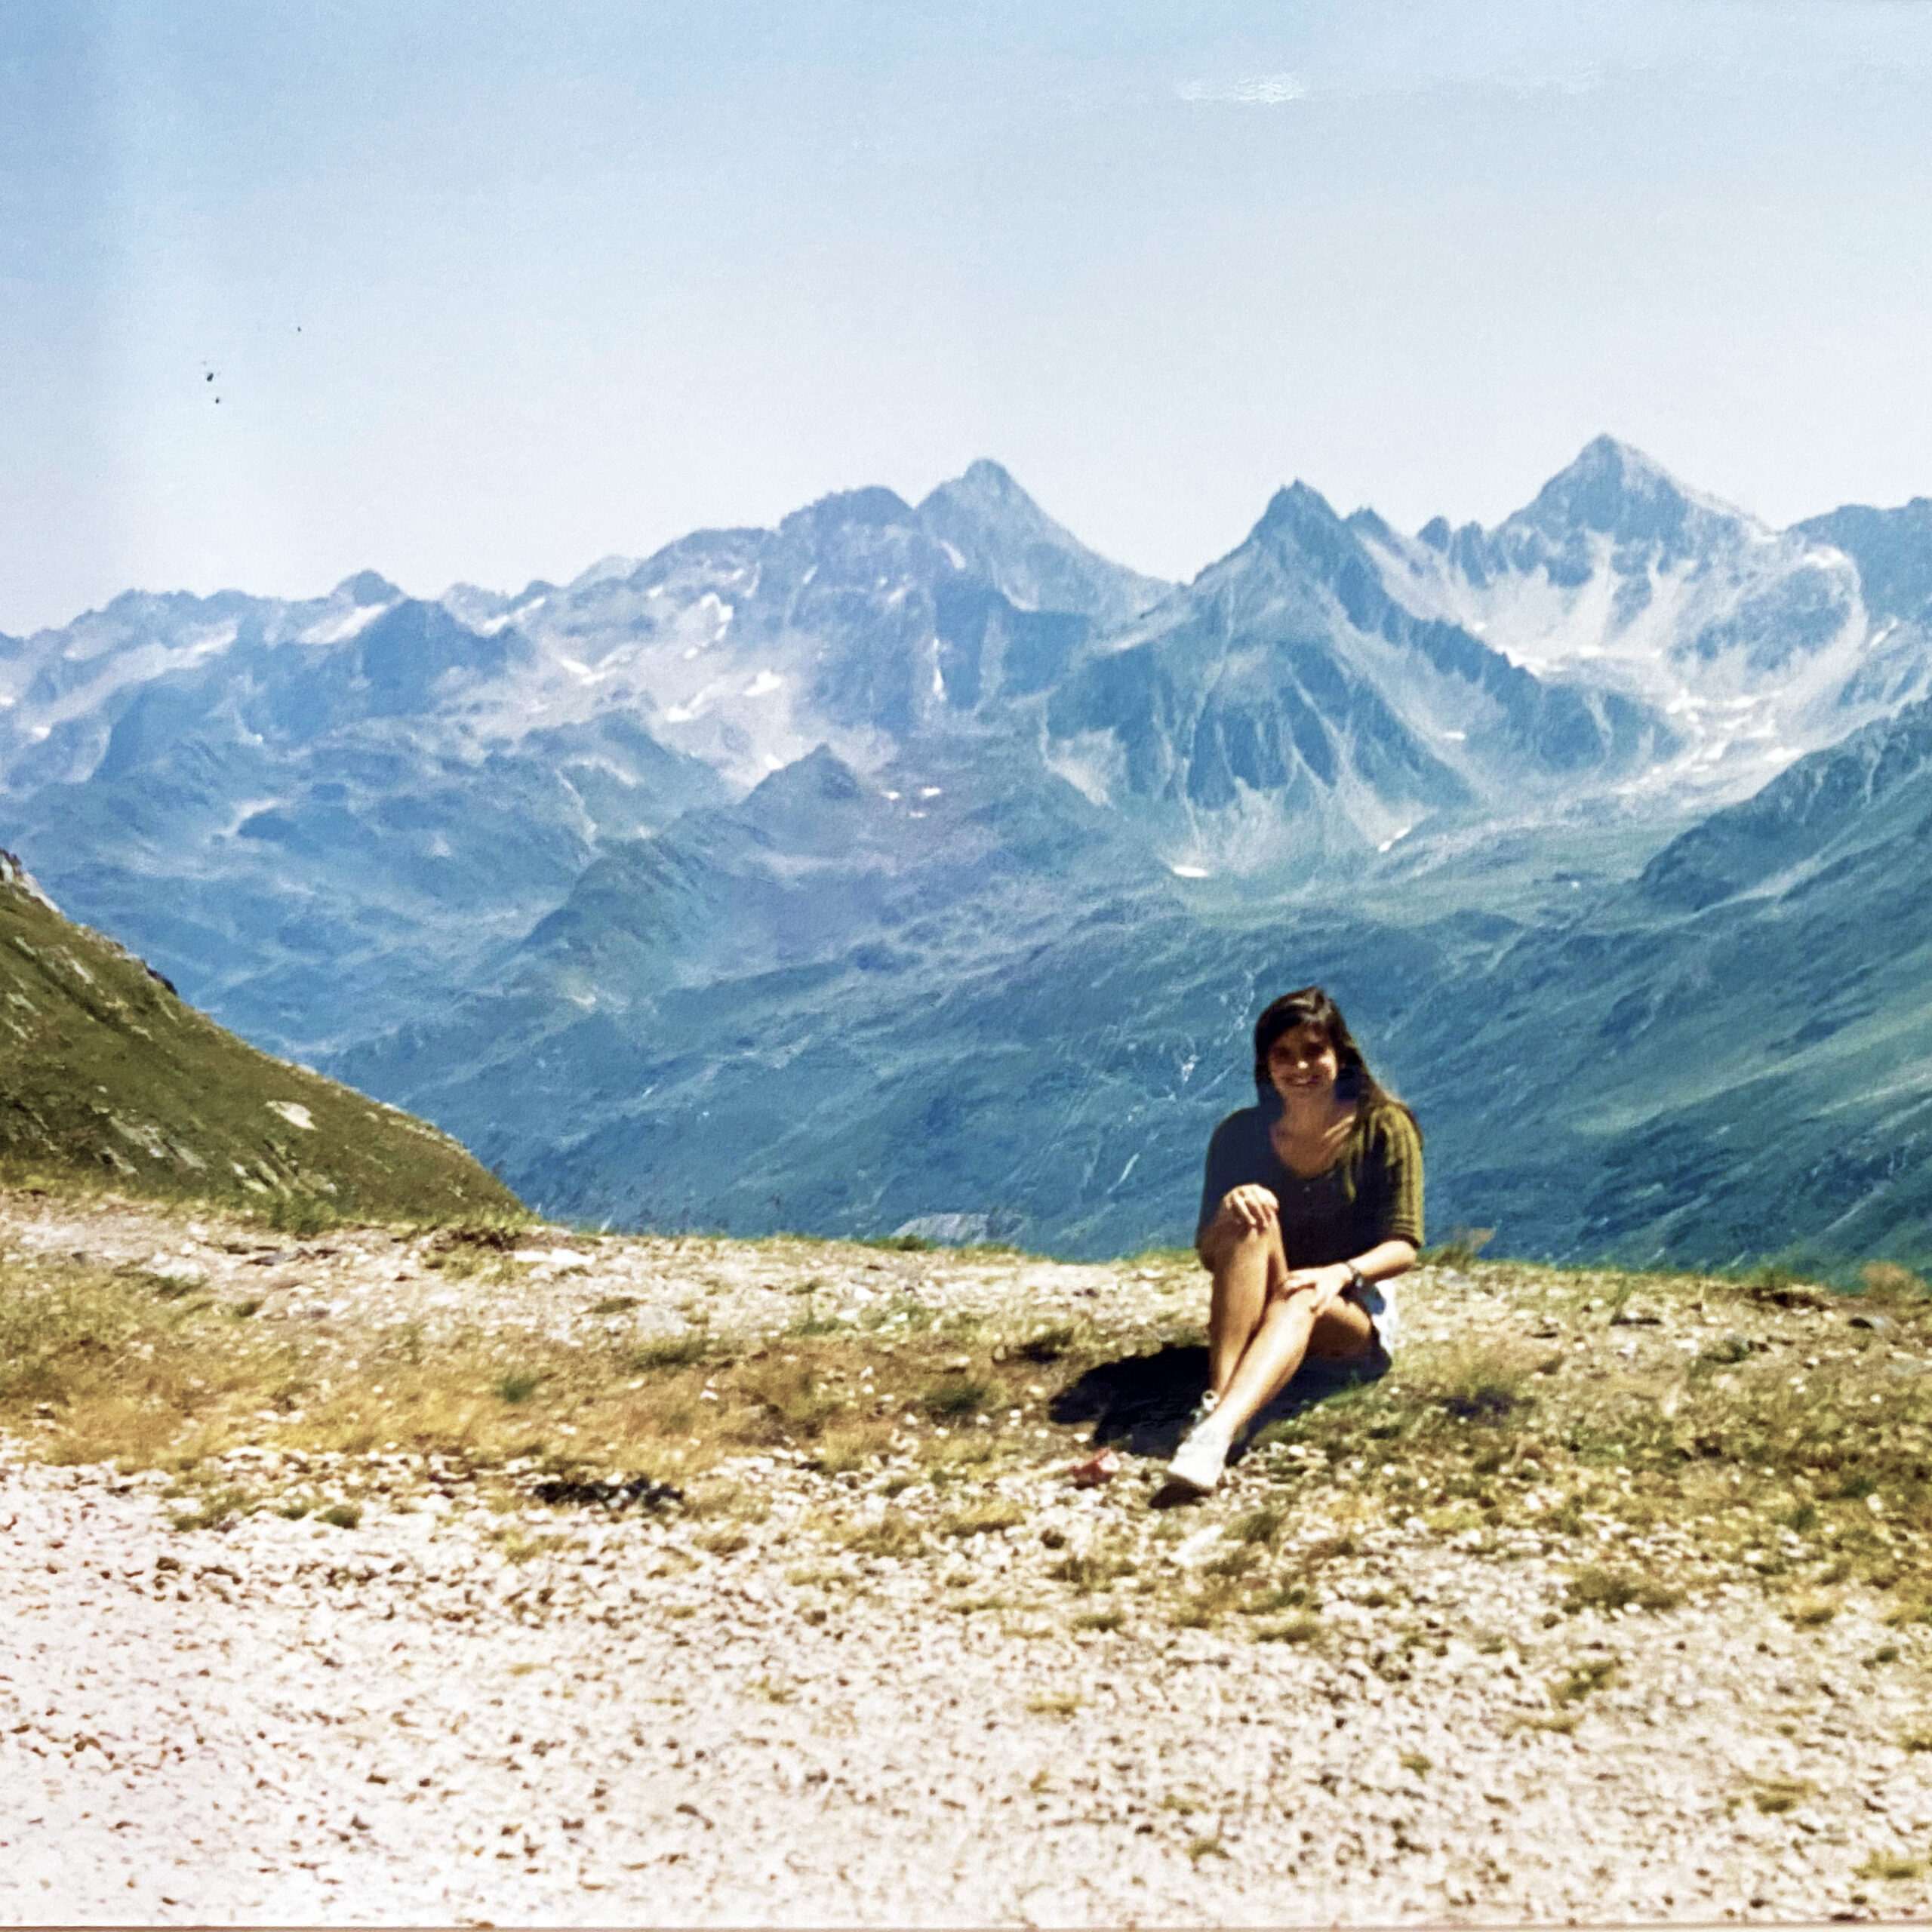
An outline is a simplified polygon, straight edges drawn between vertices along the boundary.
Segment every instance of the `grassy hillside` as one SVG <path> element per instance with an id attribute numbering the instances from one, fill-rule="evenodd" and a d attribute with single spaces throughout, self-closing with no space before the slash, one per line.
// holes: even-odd
<path id="1" fill-rule="evenodd" d="M 113 942 L 63 918 L 11 856 L 0 853 L 0 1180 L 89 1180 L 133 1192 L 272 1210 L 281 1220 L 322 1214 L 408 1220 L 518 1213 L 516 1198 L 448 1136 L 337 1084 L 256 1051 L 180 1001 L 169 985 Z"/>

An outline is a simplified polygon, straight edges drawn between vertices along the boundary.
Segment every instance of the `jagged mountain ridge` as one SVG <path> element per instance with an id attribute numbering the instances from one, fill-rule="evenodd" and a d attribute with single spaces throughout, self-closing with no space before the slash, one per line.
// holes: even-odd
<path id="1" fill-rule="evenodd" d="M 1777 532 L 1730 506 L 1683 486 L 1638 451 L 1600 436 L 1527 506 L 1491 531 L 1436 519 L 1406 538 L 1367 512 L 1352 518 L 1392 597 L 1419 614 L 1454 620 L 1541 676 L 1580 678 L 1661 709 L 1681 740 L 1682 755 L 1651 776 L 1657 786 L 1704 785 L 1722 800 L 1755 787 L 1802 752 L 1820 746 L 1926 691 L 1932 674 L 1932 632 L 1923 615 L 1890 615 L 1869 601 L 1850 532 L 1910 513 L 1844 510 Z"/>
<path id="2" fill-rule="evenodd" d="M 1054 769 L 1100 802 L 1165 804 L 1160 835 L 1174 865 L 1190 872 L 1257 869 L 1257 854 L 1273 849 L 1303 868 L 1393 841 L 1431 815 L 1464 815 L 1611 785 L 1673 754 L 1678 741 L 1660 715 L 1621 694 L 1537 678 L 1459 626 L 1417 617 L 1388 595 L 1370 551 L 1317 492 L 1301 483 L 1278 493 L 1245 543 L 1133 625 L 1090 646 L 1048 705 L 1048 760 Z"/>
<path id="3" fill-rule="evenodd" d="M 666 749 L 620 714 L 530 731 L 511 744 L 482 740 L 462 713 L 473 688 L 527 645 L 513 637 L 479 639 L 437 607 L 403 600 L 323 645 L 261 623 L 216 652 L 148 682 L 120 684 L 98 714 L 72 719 L 63 763 L 92 737 L 84 776 L 32 786 L 7 801 L 15 834 L 76 909 L 137 934 L 142 948 L 227 1021 L 278 1050 L 316 1054 L 368 1020 L 441 1004 L 450 981 L 481 971 L 565 896 L 601 837 L 634 835 L 724 792 L 709 768 Z"/>
<path id="4" fill-rule="evenodd" d="M 1164 595 L 1171 586 L 1100 558 L 1041 509 L 1000 464 L 982 458 L 971 463 L 959 478 L 938 485 L 917 507 L 921 525 L 950 549 L 961 567 L 983 577 L 1019 611 L 1077 611 L 1088 617 L 1097 632 L 1129 621 Z"/>
<path id="5" fill-rule="evenodd" d="M 428 1053 L 456 1084 L 438 1095 L 536 1198 L 574 1214 L 754 1229 L 797 1223 L 857 1232 L 948 1213 L 1066 1252 L 1112 1253 L 1186 1226 L 1207 1129 L 1244 1094 L 1242 1036 L 1254 1007 L 1281 985 L 1317 978 L 1334 986 L 1429 1127 L 1435 1223 L 1500 1224 L 1512 1251 L 1712 1262 L 1795 1244 L 1815 1253 L 1924 1251 L 1932 1232 L 1913 1206 L 1915 1089 L 1885 1107 L 1863 1106 L 1872 1059 L 1917 1023 L 1916 888 L 1874 894 L 1897 847 L 1925 829 L 1912 804 L 1922 710 L 1801 762 L 1764 792 L 1673 841 L 1643 874 L 1529 926 L 1484 911 L 1391 925 L 1400 904 L 1337 906 L 1316 895 L 1208 909 L 1151 886 L 1069 890 L 1060 918 L 1023 928 L 1015 908 L 921 931 L 886 898 L 790 955 L 706 948 L 705 974 L 672 983 L 657 968 L 648 1015 L 597 1000 L 559 1024 L 554 997 L 530 1003 L 551 1112 L 536 1134 L 510 1134 L 489 1116 L 488 1093 L 517 1057 L 518 1017 L 506 1004 L 481 1006 L 475 1033 L 506 1057 L 472 1075 L 460 1052 Z M 1312 606 L 1332 598 L 1361 632 L 1402 624 L 1332 512 L 1309 491 L 1284 494 L 1240 565 L 1287 574 Z M 1548 689 L 1445 628 L 1429 638 L 1501 717 L 1500 729 L 1535 728 Z M 1889 1012 L 1846 1011 L 1840 952 L 1867 903 L 1901 962 Z M 1142 618 L 1139 630 L 1168 636 L 1224 588 L 1211 572 Z M 653 884 L 630 884 L 601 909 L 628 930 L 657 897 Z M 1096 641 L 1062 691 L 1077 691 L 1090 663 L 1138 648 L 1132 635 Z M 734 1155 L 754 1143 L 770 1154 L 754 1171 Z M 708 918 L 735 903 L 729 888 L 707 900 Z"/>
<path id="6" fill-rule="evenodd" d="M 835 497 L 786 519 L 777 531 L 700 532 L 637 566 L 607 563 L 561 591 L 540 584 L 512 601 L 459 588 L 440 605 L 409 599 L 371 572 L 306 603 L 129 595 L 68 629 L 0 648 L 0 792 L 15 837 L 78 908 L 125 931 L 225 1017 L 272 1045 L 315 1056 L 445 1004 L 450 986 L 481 981 L 611 841 L 637 838 L 832 741 L 869 769 L 940 715 L 971 722 L 977 704 L 1049 683 L 1094 621 L 1084 608 L 1031 608 L 1025 601 L 1047 586 L 1104 613 L 1135 608 L 1160 588 L 1093 555 L 1043 515 L 995 465 L 980 464 L 915 511 L 883 490 Z"/>
<path id="7" fill-rule="evenodd" d="M 790 515 L 774 529 L 699 531 L 636 565 L 609 558 L 561 592 L 543 586 L 495 607 L 465 597 L 459 607 L 484 627 L 512 624 L 535 642 L 549 669 L 540 691 L 520 691 L 517 702 L 565 718 L 622 707 L 664 743 L 703 759 L 742 790 L 824 743 L 856 768 L 876 767 L 906 739 L 970 716 L 989 702 L 1049 688 L 1085 637 L 1142 609 L 1168 588 L 1100 558 L 1046 515 L 998 465 L 983 460 L 914 507 L 883 488 L 840 492 Z"/>

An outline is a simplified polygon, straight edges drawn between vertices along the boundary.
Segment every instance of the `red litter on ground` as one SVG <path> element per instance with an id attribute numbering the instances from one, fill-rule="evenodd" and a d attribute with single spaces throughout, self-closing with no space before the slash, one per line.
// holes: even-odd
<path id="1" fill-rule="evenodd" d="M 1069 1472 L 1074 1487 L 1084 1488 L 1105 1484 L 1118 1472 L 1121 1463 L 1116 1451 L 1105 1447 L 1081 1463 L 1074 1465 Z"/>

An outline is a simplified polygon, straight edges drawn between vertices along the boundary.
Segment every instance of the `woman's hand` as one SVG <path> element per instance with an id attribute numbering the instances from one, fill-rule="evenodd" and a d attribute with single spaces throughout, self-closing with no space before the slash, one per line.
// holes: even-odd
<path id="1" fill-rule="evenodd" d="M 1344 1296 L 1352 1278 L 1352 1271 L 1347 1264 L 1337 1263 L 1291 1271 L 1281 1279 L 1275 1293 L 1284 1300 L 1299 1294 L 1312 1297 L 1311 1312 L 1318 1318 Z"/>
<path id="2" fill-rule="evenodd" d="M 1244 1232 L 1266 1232 L 1272 1230 L 1278 1223 L 1278 1201 L 1270 1189 L 1256 1183 L 1237 1186 L 1223 1198 L 1219 1215 Z"/>

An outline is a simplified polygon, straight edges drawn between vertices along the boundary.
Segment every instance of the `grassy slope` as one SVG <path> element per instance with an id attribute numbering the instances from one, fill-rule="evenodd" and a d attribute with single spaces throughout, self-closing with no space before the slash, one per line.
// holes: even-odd
<path id="1" fill-rule="evenodd" d="M 383 1219 L 495 1216 L 521 1212 L 516 1198 L 446 1135 L 335 1083 L 254 1050 L 185 1004 L 137 960 L 104 937 L 68 921 L 35 891 L 11 858 L 0 855 L 0 1178 L 86 1179 L 147 1195 Z"/>

